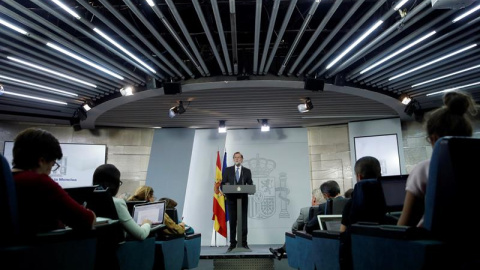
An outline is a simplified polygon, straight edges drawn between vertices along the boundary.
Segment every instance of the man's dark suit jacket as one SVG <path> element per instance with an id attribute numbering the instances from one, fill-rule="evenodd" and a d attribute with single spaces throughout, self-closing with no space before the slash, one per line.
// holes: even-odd
<path id="1" fill-rule="evenodd" d="M 253 185 L 251 170 L 242 166 L 241 171 L 239 182 L 237 184 L 235 173 L 235 166 L 229 166 L 231 167 L 227 167 L 223 173 L 222 178 L 222 182 L 221 184 L 222 186 L 226 184 L 231 185 Z M 237 197 L 230 195 L 226 194 L 227 202 L 236 201 Z"/>

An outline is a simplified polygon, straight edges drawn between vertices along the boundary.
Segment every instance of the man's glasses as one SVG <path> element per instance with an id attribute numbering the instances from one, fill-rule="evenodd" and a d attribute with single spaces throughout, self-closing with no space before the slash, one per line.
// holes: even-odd
<path id="1" fill-rule="evenodd" d="M 122 186 L 123 182 L 121 181 L 119 181 L 119 186 Z"/>
<path id="2" fill-rule="evenodd" d="M 52 172 L 53 170 L 54 172 L 58 170 L 60 168 L 60 164 L 57 162 L 56 161 L 52 168 Z"/>

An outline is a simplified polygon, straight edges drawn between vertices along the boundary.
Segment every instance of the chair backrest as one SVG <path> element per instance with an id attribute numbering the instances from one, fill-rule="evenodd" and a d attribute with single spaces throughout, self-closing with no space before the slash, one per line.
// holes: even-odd
<path id="1" fill-rule="evenodd" d="M 330 213 L 335 215 L 339 214 L 343 214 L 343 210 L 346 204 L 349 200 L 348 198 L 341 197 L 337 197 L 332 200 L 332 213 Z"/>
<path id="2" fill-rule="evenodd" d="M 0 169 L 0 214 L 2 217 L 2 222 L 0 222 L 0 231 L 4 232 L 3 236 L 0 239 L 2 239 L 2 245 L 4 240 L 7 244 L 8 242 L 15 239 L 19 234 L 17 200 L 15 185 L 11 171 L 8 162 L 3 155 L 0 154 L 0 162 L 1 160 Z"/>
<path id="3" fill-rule="evenodd" d="M 166 208 L 166 212 L 173 221 L 174 221 L 177 225 L 179 221 L 178 217 L 178 213 L 176 208 Z"/>
<path id="4" fill-rule="evenodd" d="M 353 224 L 359 222 L 370 222 L 383 223 L 386 217 L 386 206 L 385 201 L 383 196 L 383 192 L 380 183 L 375 179 L 365 179 L 356 183 L 352 196 L 352 206 L 350 214 L 350 219 Z"/>
<path id="5" fill-rule="evenodd" d="M 473 224 L 471 229 L 465 234 L 459 237 L 457 228 L 467 228 L 469 223 L 464 223 L 468 220 L 478 211 L 478 197 L 475 193 L 480 190 L 480 180 L 478 167 L 480 163 L 480 139 L 467 137 L 443 137 L 438 140 L 434 146 L 429 169 L 429 176 L 426 193 L 425 204 L 424 227 L 437 237 L 446 240 L 465 241 L 470 241 L 474 242 L 480 238 L 480 231 L 475 229 Z"/>
<path id="6" fill-rule="evenodd" d="M 118 220 L 118 215 L 111 195 L 108 191 L 104 190 L 95 190 L 92 195 L 87 202 L 87 207 L 93 211 L 94 211 L 97 217 L 104 217 L 116 220 Z"/>

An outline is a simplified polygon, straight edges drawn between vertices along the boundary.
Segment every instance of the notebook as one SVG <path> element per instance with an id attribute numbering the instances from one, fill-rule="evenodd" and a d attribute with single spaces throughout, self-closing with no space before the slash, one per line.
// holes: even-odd
<path id="1" fill-rule="evenodd" d="M 342 218 L 342 215 L 317 215 L 318 220 L 320 228 L 320 230 L 336 231 L 340 231 L 340 227 Z"/>
<path id="2" fill-rule="evenodd" d="M 151 202 L 147 203 L 135 204 L 133 210 L 133 217 L 134 221 L 138 224 L 142 224 L 143 220 L 148 219 L 152 221 L 152 230 L 164 226 L 164 217 L 166 206 L 166 201 L 158 201 L 156 202 Z"/>

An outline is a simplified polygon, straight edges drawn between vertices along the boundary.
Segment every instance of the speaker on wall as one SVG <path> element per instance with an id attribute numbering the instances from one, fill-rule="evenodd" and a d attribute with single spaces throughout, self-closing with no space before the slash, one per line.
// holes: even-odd
<path id="1" fill-rule="evenodd" d="M 319 79 L 307 78 L 305 81 L 304 89 L 306 90 L 317 91 L 323 91 L 324 89 L 324 81 Z"/>
<path id="2" fill-rule="evenodd" d="M 182 92 L 181 87 L 181 83 L 177 82 L 165 82 L 163 83 L 164 93 L 166 95 L 172 95 L 181 94 Z"/>

